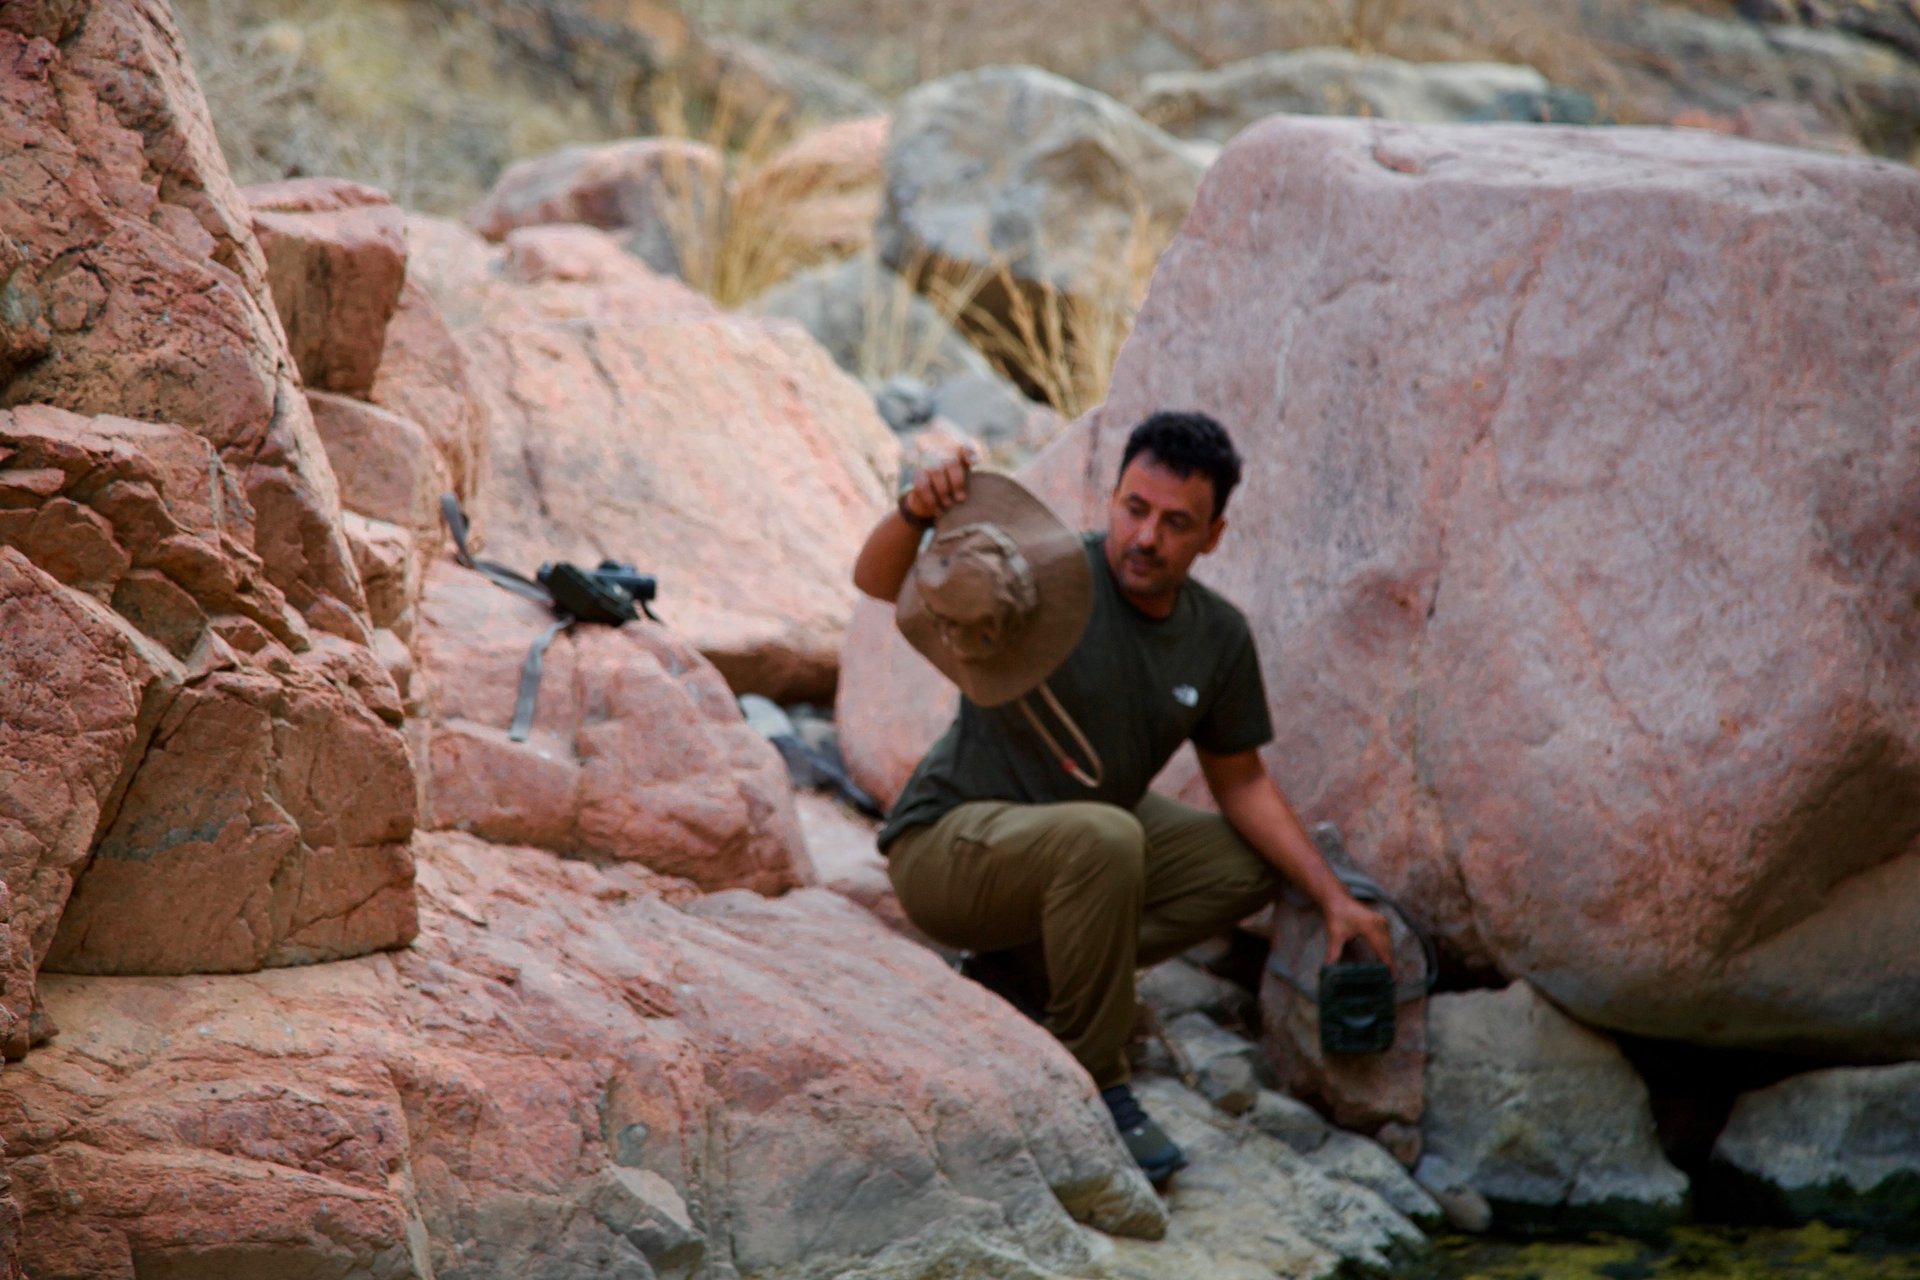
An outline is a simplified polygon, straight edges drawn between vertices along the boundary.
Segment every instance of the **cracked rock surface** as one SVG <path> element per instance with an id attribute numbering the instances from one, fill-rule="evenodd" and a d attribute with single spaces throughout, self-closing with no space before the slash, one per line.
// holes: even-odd
<path id="1" fill-rule="evenodd" d="M 531 730 L 523 743 L 509 738 L 525 654 L 554 621 L 552 612 L 446 560 L 430 570 L 419 606 L 419 677 L 425 702 L 423 767 L 429 775 L 424 824 L 596 860 L 632 861 L 712 890 L 741 886 L 772 895 L 815 879 L 795 812 L 795 798 L 778 751 L 745 723 L 725 682 L 684 637 L 661 625 L 640 619 L 619 628 L 581 624 L 552 640 L 544 656 Z"/>
<path id="2" fill-rule="evenodd" d="M 8 287 L 34 291 L 35 306 L 9 305 L 13 333 L 0 374 L 0 537 L 8 643 L 0 647 L 0 869 L 11 890 L 13 924 L 0 1047 L 14 1057 L 51 1029 L 32 1007 L 36 967 L 139 973 L 242 969 L 351 955 L 406 942 L 415 928 L 408 852 L 415 805 L 394 683 L 372 651 L 365 599 L 339 516 L 338 496 L 266 286 L 266 261 L 227 173 L 167 8 L 151 3 L 16 4 L 0 23 L 0 238 L 22 262 Z"/>
<path id="3" fill-rule="evenodd" d="M 468 1277 L 522 1275 L 806 1277 L 929 1273 L 939 1259 L 966 1274 L 1085 1274 L 1099 1245 L 1075 1227 L 1157 1237 L 1166 1211 L 1132 1165 L 1084 1075 L 1048 1036 L 847 901 L 813 890 L 770 902 L 748 892 L 708 895 L 630 865 L 603 868 L 445 832 L 420 838 L 421 936 L 407 951 L 248 975 L 159 978 L 48 977 L 47 1002 L 67 1031 L 0 1078 L 0 1123 L 17 1195 L 35 1224 L 24 1243 L 28 1273 L 126 1280 L 152 1266 L 200 1275 L 271 1263 L 275 1274 Z"/>

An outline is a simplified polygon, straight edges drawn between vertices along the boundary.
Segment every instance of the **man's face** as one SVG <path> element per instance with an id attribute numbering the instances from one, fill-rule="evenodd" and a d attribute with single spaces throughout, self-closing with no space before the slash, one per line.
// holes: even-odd
<path id="1" fill-rule="evenodd" d="M 1159 617 L 1170 611 L 1179 586 L 1184 582 L 1194 559 L 1213 550 L 1226 526 L 1224 519 L 1215 516 L 1212 478 L 1198 470 L 1182 478 L 1147 453 L 1137 455 L 1124 470 L 1110 500 L 1106 553 L 1110 569 L 1125 595 L 1141 610 Z"/>

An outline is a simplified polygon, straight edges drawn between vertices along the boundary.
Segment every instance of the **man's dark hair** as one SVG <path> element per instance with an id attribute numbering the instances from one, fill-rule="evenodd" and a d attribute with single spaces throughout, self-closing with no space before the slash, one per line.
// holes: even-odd
<path id="1" fill-rule="evenodd" d="M 1185 479 L 1198 470 L 1210 478 L 1214 492 L 1213 519 L 1223 515 L 1229 496 L 1241 478 L 1242 460 L 1222 426 L 1214 418 L 1202 413 L 1164 411 L 1153 414 L 1138 424 L 1130 434 L 1120 466 L 1122 476 L 1135 457 L 1144 453 L 1166 469 Z"/>

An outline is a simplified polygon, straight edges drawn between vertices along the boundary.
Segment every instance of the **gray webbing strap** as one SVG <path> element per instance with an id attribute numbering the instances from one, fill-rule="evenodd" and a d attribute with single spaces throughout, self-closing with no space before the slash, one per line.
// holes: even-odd
<path id="1" fill-rule="evenodd" d="M 473 557 L 468 548 L 469 526 L 455 494 L 447 493 L 440 498 L 441 512 L 455 543 L 457 562 L 482 574 L 498 585 L 528 599 L 551 606 L 553 602 L 551 594 L 537 582 L 497 562 Z"/>
<path id="2" fill-rule="evenodd" d="M 531 645 L 524 660 L 514 714 L 508 737 L 514 742 L 525 741 L 530 731 L 535 711 L 544 654 L 555 637 L 572 626 L 576 620 L 570 617 L 563 617 L 544 631 Z"/>
<path id="3" fill-rule="evenodd" d="M 1425 964 L 1424 987 L 1430 993 L 1439 980 L 1437 947 L 1430 933 L 1379 883 L 1354 862 L 1338 825 L 1329 821 L 1315 824 L 1310 833 L 1329 867 L 1350 895 L 1358 901 L 1385 908 L 1393 912 L 1419 944 Z M 1275 954 L 1268 957 L 1267 968 L 1309 999 L 1317 999 L 1317 991 L 1309 989 L 1304 976 L 1290 972 Z M 1283 892 L 1295 906 L 1307 906 L 1307 899 L 1289 883 Z"/>
<path id="4" fill-rule="evenodd" d="M 468 547 L 469 526 L 455 494 L 447 493 L 440 500 L 442 514 L 455 543 L 457 562 L 480 573 L 496 584 L 521 596 L 551 608 L 555 605 L 551 593 L 537 582 L 495 562 L 473 558 Z M 509 737 L 514 742 L 525 741 L 530 732 L 535 712 L 544 655 L 555 637 L 572 626 L 576 619 L 563 615 L 532 642 L 524 659 Z"/>

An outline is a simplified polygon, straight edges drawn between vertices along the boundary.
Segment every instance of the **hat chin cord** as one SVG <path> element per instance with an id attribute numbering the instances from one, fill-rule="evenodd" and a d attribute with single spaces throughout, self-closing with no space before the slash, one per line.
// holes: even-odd
<path id="1" fill-rule="evenodd" d="M 1104 767 L 1099 754 L 1044 681 L 1037 688 L 1055 716 L 1063 723 L 1090 764 L 1091 772 L 1084 770 L 1070 754 L 1062 748 L 1031 707 L 1025 694 L 1020 698 L 1018 705 L 1028 721 L 1069 776 L 1088 789 L 1097 789 L 1103 781 Z"/>

